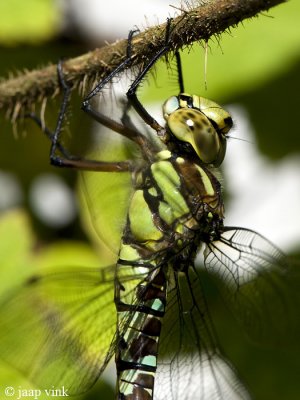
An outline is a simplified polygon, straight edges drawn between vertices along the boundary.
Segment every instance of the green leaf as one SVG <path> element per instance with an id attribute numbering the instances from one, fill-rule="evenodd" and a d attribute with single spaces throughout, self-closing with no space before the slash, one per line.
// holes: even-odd
<path id="1" fill-rule="evenodd" d="M 54 36 L 59 27 L 59 13 L 55 6 L 55 2 L 51 0 L 27 0 L 25 1 L 19 0 L 0 1 L 0 43 L 7 45 L 15 45 L 21 43 L 39 43 Z"/>
<path id="2" fill-rule="evenodd" d="M 1 301 L 14 292 L 13 288 L 18 287 L 26 278 L 39 271 L 52 268 L 59 270 L 60 266 L 66 268 L 71 267 L 73 272 L 75 267 L 80 267 L 82 272 L 82 267 L 98 267 L 100 263 L 98 256 L 88 244 L 80 242 L 58 242 L 46 247 L 41 247 L 37 246 L 36 239 L 31 229 L 30 221 L 26 213 L 21 210 L 15 210 L 9 212 L 3 213 L 0 219 L 0 255 L 1 259 L 0 280 L 0 285 Z M 17 371 L 5 363 L 0 361 L 0 399 L 5 395 L 4 389 L 10 386 L 10 395 L 14 390 L 14 394 L 9 397 L 13 400 L 19 399 L 19 390 L 38 390 L 34 383 L 30 382 Z M 43 400 L 49 398 L 42 389 L 38 399 Z M 32 332 L 32 341 L 38 336 L 39 332 Z M 18 325 L 14 333 L 18 338 Z M 75 396 L 74 399 L 83 398 Z M 113 305 L 113 297 L 111 300 Z"/>
<path id="3" fill-rule="evenodd" d="M 31 275 L 32 257 L 31 251 L 34 244 L 34 237 L 30 227 L 29 221 L 26 213 L 20 210 L 3 213 L 0 219 L 0 257 L 1 261 L 0 278 L 0 293 L 1 293 L 8 288 L 22 281 L 25 277 Z"/>
<path id="4" fill-rule="evenodd" d="M 204 69 L 205 51 L 198 43 L 189 48 L 184 49 L 182 56 L 185 91 L 213 99 L 217 99 L 220 103 L 228 101 L 235 96 L 258 87 L 289 69 L 300 58 L 300 26 L 299 22 L 300 8 L 300 3 L 294 0 L 293 0 L 271 9 L 268 13 L 262 14 L 258 17 L 248 20 L 227 32 L 209 40 L 208 45 L 207 72 L 207 91 L 205 87 L 205 78 Z M 159 64 L 155 78 L 156 84 L 150 78 L 145 101 L 157 99 L 157 88 L 162 86 L 162 98 L 168 98 L 167 88 L 171 85 L 176 94 L 178 90 L 175 84 L 176 77 L 168 78 L 168 73 L 163 59 Z"/>

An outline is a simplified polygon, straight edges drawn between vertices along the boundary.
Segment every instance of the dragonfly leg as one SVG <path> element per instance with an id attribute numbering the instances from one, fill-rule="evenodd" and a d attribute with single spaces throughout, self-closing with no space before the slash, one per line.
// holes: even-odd
<path id="1" fill-rule="evenodd" d="M 51 164 L 55 166 L 85 170 L 112 172 L 122 172 L 131 170 L 131 161 L 126 161 L 106 162 L 102 161 L 85 159 L 71 154 L 64 146 L 62 146 L 59 140 L 70 95 L 71 89 L 64 80 L 61 61 L 60 63 L 59 61 L 57 69 L 59 81 L 63 91 L 63 101 L 59 113 L 55 130 L 54 132 L 47 128 L 39 117 L 34 113 L 29 113 L 24 116 L 24 118 L 29 118 L 36 123 L 51 142 L 50 159 Z M 60 155 L 57 154 L 59 151 Z"/>
<path id="2" fill-rule="evenodd" d="M 90 104 L 91 99 L 99 93 L 105 86 L 108 83 L 118 74 L 125 70 L 126 68 L 132 60 L 132 39 L 137 30 L 131 30 L 128 35 L 127 52 L 125 60 L 116 68 L 105 78 L 99 82 L 91 92 L 85 98 L 82 103 L 82 109 L 95 120 L 103 125 L 129 139 L 135 142 L 147 156 L 148 152 L 144 149 L 149 149 L 152 147 L 150 142 L 131 125 L 127 126 L 117 122 L 98 111 Z"/>
<path id="3" fill-rule="evenodd" d="M 127 92 L 127 96 L 130 102 L 136 111 L 145 122 L 147 124 L 157 132 L 163 132 L 164 128 L 149 114 L 139 100 L 136 93 L 138 87 L 145 76 L 157 61 L 170 50 L 170 41 L 171 25 L 172 19 L 168 19 L 167 22 L 164 46 L 153 56 L 143 69 L 137 76 Z"/>
<path id="4" fill-rule="evenodd" d="M 185 92 L 184 87 L 183 76 L 182 71 L 182 67 L 180 54 L 177 50 L 175 53 L 176 63 L 177 69 L 178 81 L 180 92 L 180 93 L 184 93 Z"/>
<path id="5" fill-rule="evenodd" d="M 132 39 L 134 35 L 139 30 L 131 30 L 128 35 L 127 48 L 126 57 L 124 61 L 117 67 L 106 77 L 98 83 L 86 97 L 83 102 L 82 107 L 86 112 L 85 106 L 86 107 L 89 105 L 89 101 L 102 90 L 104 86 L 112 80 L 114 76 L 123 71 L 127 66 L 130 62 L 132 58 Z"/>
<path id="6" fill-rule="evenodd" d="M 36 123 L 41 130 L 51 142 L 53 142 L 52 141 L 54 137 L 54 132 L 52 132 L 49 128 L 45 126 L 41 119 L 33 112 L 29 113 L 26 113 L 22 118 L 26 119 L 30 119 L 35 123 Z M 60 153 L 64 155 L 64 157 L 68 158 L 72 157 L 65 147 L 64 148 L 58 141 L 57 143 L 57 147 L 60 152 Z"/>

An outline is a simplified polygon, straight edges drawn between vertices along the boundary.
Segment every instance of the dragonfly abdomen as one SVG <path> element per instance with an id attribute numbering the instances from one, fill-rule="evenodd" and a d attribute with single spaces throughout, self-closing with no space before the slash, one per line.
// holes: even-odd
<path id="1" fill-rule="evenodd" d="M 139 276 L 140 282 L 134 289 L 130 280 L 128 286 L 122 282 L 122 285 L 117 285 L 115 298 L 118 315 L 118 348 L 116 354 L 116 363 L 118 378 L 118 399 L 127 400 L 149 400 L 153 399 L 154 377 L 157 365 L 158 348 L 162 319 L 165 313 L 166 295 L 166 279 L 162 269 L 156 269 L 150 273 L 151 265 L 143 266 L 131 265 L 135 262 L 123 259 L 119 259 L 118 268 L 118 272 L 123 276 L 130 271 L 132 275 Z M 132 256 L 132 252 L 128 251 L 128 245 L 124 245 L 127 251 L 123 251 L 123 258 L 126 252 L 128 259 Z M 145 274 L 147 278 L 141 279 Z"/>
<path id="2" fill-rule="evenodd" d="M 152 400 L 161 328 L 166 306 L 167 276 L 167 268 L 170 264 L 175 271 L 183 271 L 194 257 L 199 244 L 202 221 L 214 213 L 216 219 L 220 218 L 222 206 L 215 180 L 211 175 L 199 166 L 174 155 L 167 151 L 157 153 L 157 161 L 136 176 L 137 185 L 130 202 L 127 223 L 123 236 L 117 268 L 115 299 L 118 316 L 118 348 L 116 354 L 116 362 L 118 377 L 118 398 L 124 400 Z"/>

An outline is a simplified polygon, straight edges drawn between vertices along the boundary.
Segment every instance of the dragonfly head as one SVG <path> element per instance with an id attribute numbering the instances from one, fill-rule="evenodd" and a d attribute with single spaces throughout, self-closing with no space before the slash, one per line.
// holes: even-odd
<path id="1" fill-rule="evenodd" d="M 194 95 L 190 95 L 183 93 L 176 96 L 171 97 L 163 104 L 163 112 L 167 127 L 173 137 L 179 140 L 190 144 L 200 159 L 205 163 L 217 166 L 221 164 L 225 156 L 226 148 L 226 135 L 232 126 L 232 119 L 229 113 L 222 108 L 216 103 L 205 98 Z"/>

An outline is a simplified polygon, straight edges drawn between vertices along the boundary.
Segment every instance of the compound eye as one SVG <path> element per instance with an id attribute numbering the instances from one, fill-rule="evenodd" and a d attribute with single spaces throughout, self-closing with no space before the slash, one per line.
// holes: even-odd
<path id="1" fill-rule="evenodd" d="M 175 112 L 180 107 L 179 105 L 179 101 L 177 96 L 172 96 L 164 103 L 163 108 L 164 115 L 165 119 L 168 119 L 169 115 Z"/>
<path id="2" fill-rule="evenodd" d="M 216 103 L 208 99 L 199 96 L 199 108 L 205 115 L 210 121 L 213 121 L 218 131 L 224 135 L 229 132 L 233 125 L 232 119 L 229 113 Z"/>
<path id="3" fill-rule="evenodd" d="M 222 162 L 225 154 L 226 141 L 221 139 L 220 138 L 215 129 L 207 117 L 201 112 L 195 109 L 182 108 L 175 111 L 168 116 L 167 123 L 169 128 L 175 137 L 179 140 L 190 143 L 201 160 L 205 163 L 210 163 L 218 165 Z"/>

